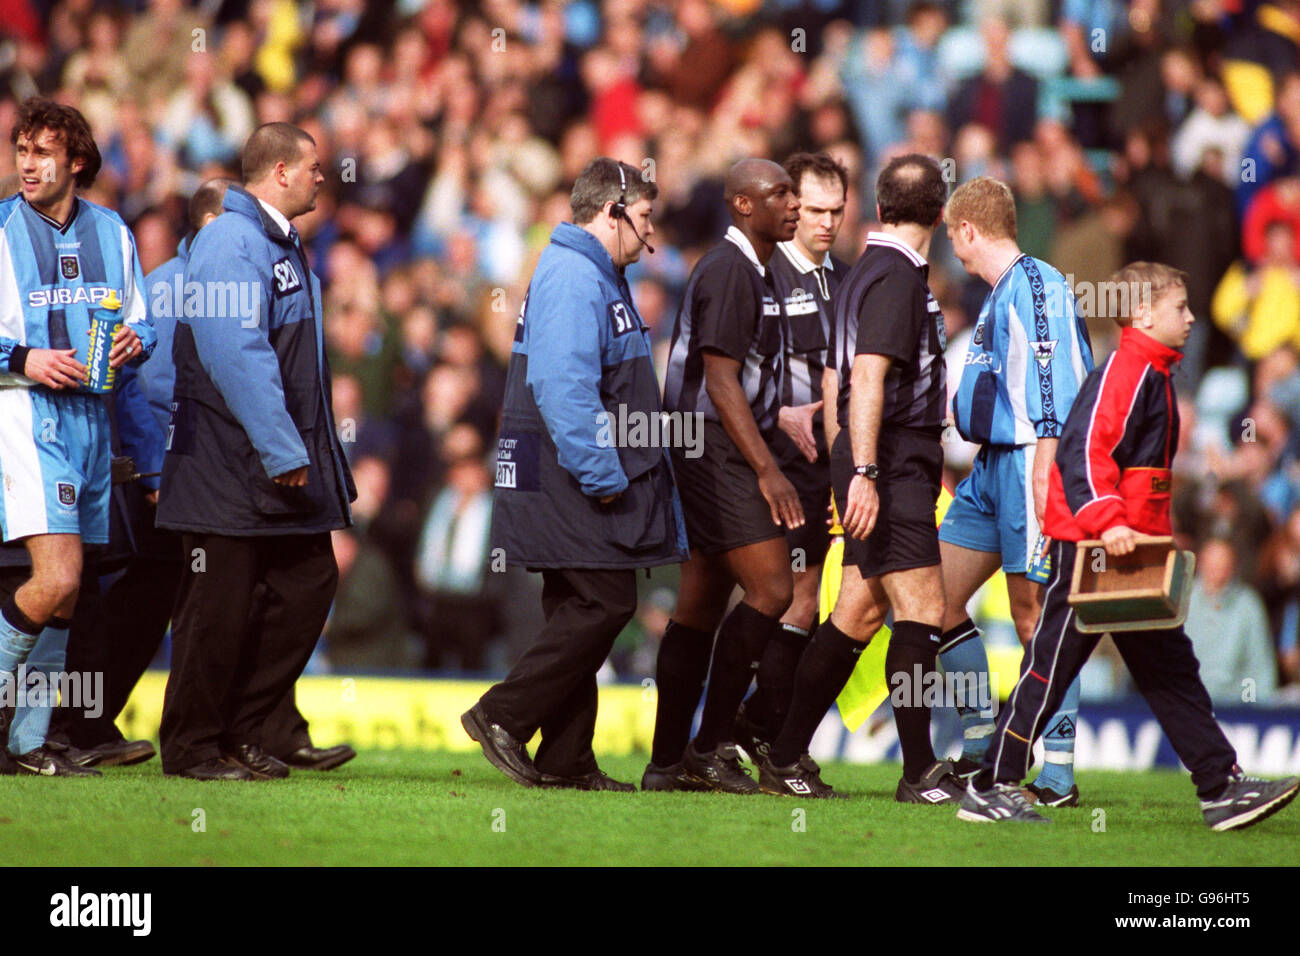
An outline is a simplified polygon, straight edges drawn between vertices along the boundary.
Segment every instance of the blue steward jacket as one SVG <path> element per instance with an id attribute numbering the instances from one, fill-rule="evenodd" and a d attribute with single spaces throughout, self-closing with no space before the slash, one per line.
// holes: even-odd
<path id="1" fill-rule="evenodd" d="M 157 519 L 157 526 L 173 530 L 232 535 L 300 534 L 330 531 L 351 525 L 350 502 L 357 496 L 332 416 L 330 371 L 324 350 L 320 282 L 308 267 L 301 245 L 289 239 L 253 196 L 238 186 L 229 187 L 223 203 L 225 213 L 200 231 L 192 242 L 184 273 L 182 314 L 175 316 L 173 351 L 175 381 Z M 307 465 L 307 485 L 303 488 L 280 487 L 272 478 Z"/>
<path id="2" fill-rule="evenodd" d="M 682 562 L 688 555 L 685 526 L 667 449 L 652 436 L 662 437 L 659 387 L 651 356 L 650 337 L 632 303 L 630 288 L 597 238 L 571 223 L 560 223 L 540 258 L 519 317 L 507 378 L 498 447 L 491 545 L 503 549 L 507 564 L 531 568 L 633 569 Z M 620 497 L 603 506 L 598 499 L 618 493 Z"/>

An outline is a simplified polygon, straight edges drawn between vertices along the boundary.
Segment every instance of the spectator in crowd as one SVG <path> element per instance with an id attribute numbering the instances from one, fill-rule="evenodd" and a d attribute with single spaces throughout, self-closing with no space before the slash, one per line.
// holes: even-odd
<path id="1" fill-rule="evenodd" d="M 1300 347 L 1300 264 L 1296 257 L 1296 232 L 1293 224 L 1283 219 L 1268 224 L 1264 231 L 1264 245 L 1257 265 L 1251 267 L 1244 261 L 1235 262 L 1222 278 L 1214 294 L 1211 309 L 1212 320 L 1233 340 L 1247 360 L 1257 360 L 1284 346 Z M 1300 190 L 1300 180 L 1287 180 L 1292 183 Z"/>
<path id="2" fill-rule="evenodd" d="M 947 119 L 951 128 L 959 128 L 970 122 L 979 123 L 995 133 L 1000 154 L 1007 155 L 1013 144 L 1032 138 L 1035 123 L 1038 117 L 1038 84 L 1035 78 L 1012 64 L 1009 55 L 1009 31 L 1005 22 L 992 17 L 981 24 L 981 34 L 984 41 L 986 57 L 982 72 L 960 84 L 949 103 Z"/>
<path id="3" fill-rule="evenodd" d="M 1221 81 L 1216 76 L 1205 76 L 1198 82 L 1195 92 L 1195 107 L 1177 129 L 1170 146 L 1174 170 L 1180 177 L 1189 178 L 1202 166 L 1206 151 L 1212 149 L 1220 152 L 1221 177 L 1228 186 L 1235 186 L 1240 179 L 1242 154 L 1250 134 L 1250 126 L 1232 110 Z"/>
<path id="4" fill-rule="evenodd" d="M 415 580 L 421 596 L 420 626 L 424 643 L 423 668 L 438 669 L 455 662 L 461 669 L 476 671 L 483 669 L 487 647 L 497 631 L 498 574 L 504 567 L 490 568 L 489 538 L 492 507 L 492 478 L 485 463 L 483 440 L 473 427 L 463 423 L 449 431 L 440 453 L 446 468 L 446 484 L 432 502 L 422 527 L 416 553 Z"/>
<path id="5" fill-rule="evenodd" d="M 1200 677 L 1215 704 L 1229 705 L 1268 701 L 1277 689 L 1277 663 L 1268 629 L 1268 618 L 1259 595 L 1237 577 L 1237 558 L 1231 542 L 1225 538 L 1211 536 L 1198 549 L 1196 572 L 1185 629 L 1200 665 Z"/>

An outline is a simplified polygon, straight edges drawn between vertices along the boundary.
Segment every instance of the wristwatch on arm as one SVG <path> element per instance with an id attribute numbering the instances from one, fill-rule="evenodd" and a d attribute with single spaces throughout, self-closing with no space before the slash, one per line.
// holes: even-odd
<path id="1" fill-rule="evenodd" d="M 879 475 L 879 469 L 877 464 L 871 464 L 854 466 L 854 475 L 861 476 L 873 481 L 877 479 Z"/>

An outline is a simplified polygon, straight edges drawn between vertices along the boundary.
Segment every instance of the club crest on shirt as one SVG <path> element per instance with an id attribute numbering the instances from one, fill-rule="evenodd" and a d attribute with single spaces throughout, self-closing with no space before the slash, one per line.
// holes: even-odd
<path id="1" fill-rule="evenodd" d="M 63 278 L 69 280 L 78 278 L 80 274 L 78 256 L 74 254 L 62 254 L 59 256 L 60 272 Z"/>
<path id="2" fill-rule="evenodd" d="M 972 340 L 974 345 L 982 346 L 983 342 L 984 322 L 979 322 L 976 326 L 974 331 Z"/>
<path id="3" fill-rule="evenodd" d="M 76 490 L 73 484 L 65 482 L 58 482 L 56 486 L 57 490 L 58 501 L 60 505 L 70 507 L 76 504 Z"/>
<path id="4" fill-rule="evenodd" d="M 1033 350 L 1034 356 L 1041 366 L 1045 368 L 1051 363 L 1058 340 L 1049 340 L 1047 341 L 1034 341 L 1029 343 Z"/>

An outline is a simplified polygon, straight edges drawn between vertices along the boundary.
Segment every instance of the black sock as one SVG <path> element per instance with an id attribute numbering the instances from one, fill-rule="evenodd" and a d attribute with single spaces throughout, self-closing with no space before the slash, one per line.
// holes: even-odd
<path id="1" fill-rule="evenodd" d="M 39 636 L 44 627 L 31 620 L 18 606 L 16 602 L 16 596 L 11 595 L 0 608 L 7 622 L 16 629 L 30 636 Z"/>
<path id="2" fill-rule="evenodd" d="M 795 677 L 801 656 L 809 644 L 810 636 L 808 631 L 795 625 L 783 623 L 780 630 L 766 647 L 756 678 L 756 690 L 744 704 L 746 718 L 758 726 L 763 739 L 771 741 L 779 732 L 789 711 L 794 691 Z"/>
<path id="3" fill-rule="evenodd" d="M 780 631 L 780 617 L 769 617 L 742 601 L 722 621 L 714 647 L 701 725 L 694 744 L 698 753 L 709 753 L 729 737 L 736 713 L 748 690 L 758 668 L 767 645 Z"/>
<path id="4" fill-rule="evenodd" d="M 969 616 L 952 628 L 942 632 L 937 652 L 941 654 L 946 653 L 969 640 L 980 638 L 980 631 L 971 618 Z"/>
<path id="5" fill-rule="evenodd" d="M 668 767 L 680 762 L 690 735 L 691 726 L 707 674 L 712 648 L 712 634 L 670 620 L 661 639 L 656 668 L 657 706 L 651 761 L 657 767 Z"/>
<path id="6" fill-rule="evenodd" d="M 828 620 L 823 622 L 809 643 L 799 662 L 795 677 L 792 700 L 787 718 L 770 751 L 770 761 L 777 766 L 787 766 L 794 763 L 807 751 L 813 735 L 832 704 L 849 679 L 866 643 L 855 641 Z"/>
<path id="7" fill-rule="evenodd" d="M 930 709 L 924 703 L 924 693 L 928 680 L 927 675 L 936 672 L 937 651 L 941 635 L 940 628 L 914 621 L 895 621 L 885 663 L 895 721 L 903 755 L 903 776 L 910 783 L 915 783 L 936 760 L 930 737 Z"/>

